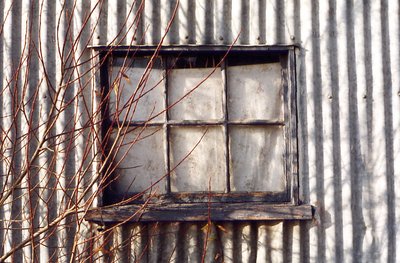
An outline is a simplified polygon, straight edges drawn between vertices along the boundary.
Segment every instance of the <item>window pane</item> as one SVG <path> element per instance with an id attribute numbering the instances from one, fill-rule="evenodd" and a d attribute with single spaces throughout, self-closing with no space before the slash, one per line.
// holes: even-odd
<path id="1" fill-rule="evenodd" d="M 141 127 L 137 127 L 134 131 L 127 133 L 113 163 L 117 164 L 120 160 L 121 162 L 115 172 L 116 179 L 115 190 L 122 194 L 126 192 L 141 192 L 155 183 L 166 174 L 165 155 L 166 152 L 164 143 L 165 141 L 162 127 L 148 127 L 144 129 Z M 165 193 L 165 181 L 164 179 L 152 187 L 152 193 Z"/>
<path id="2" fill-rule="evenodd" d="M 170 111 L 170 118 L 173 120 L 218 120 L 223 118 L 223 100 L 224 94 L 223 90 L 222 77 L 220 68 L 217 68 L 213 74 L 208 77 L 208 75 L 212 72 L 213 68 L 188 68 L 184 69 L 175 69 L 171 70 L 168 76 L 169 105 L 170 105 L 178 101 L 204 80 L 206 80 L 190 94 L 181 101 L 172 107 Z"/>
<path id="3" fill-rule="evenodd" d="M 266 64 L 261 64 L 234 66 L 228 67 L 228 111 L 230 120 L 279 120 L 283 119 L 283 109 L 281 77 L 281 67 L 279 63 L 270 63 Z"/>
<path id="4" fill-rule="evenodd" d="M 110 87 L 110 114 L 121 121 L 123 121 L 127 113 L 128 115 L 127 121 L 145 121 L 157 116 L 152 121 L 163 121 L 165 118 L 165 113 L 162 113 L 165 108 L 165 82 L 163 79 L 163 71 L 161 67 L 161 59 L 157 59 L 148 75 L 140 81 L 146 70 L 148 58 L 137 58 L 133 61 L 129 60 L 125 64 L 130 66 L 123 67 L 123 59 L 121 58 L 116 62 L 112 68 L 112 81 Z"/>
<path id="5" fill-rule="evenodd" d="M 243 191 L 247 192 L 254 191 L 283 191 L 285 187 L 284 152 L 284 148 L 283 127 L 231 126 L 229 131 L 230 137 L 230 144 L 231 160 L 230 164 L 231 186 L 231 191 Z"/>
<path id="6" fill-rule="evenodd" d="M 224 133 L 222 127 L 217 127 L 173 127 L 170 134 L 171 164 L 171 169 L 177 165 L 182 160 L 193 150 L 193 152 L 171 173 L 171 190 L 175 192 L 215 191 L 224 191 L 226 188 L 226 164 L 225 160 L 226 152 Z M 196 146 L 200 140 L 200 143 Z"/>

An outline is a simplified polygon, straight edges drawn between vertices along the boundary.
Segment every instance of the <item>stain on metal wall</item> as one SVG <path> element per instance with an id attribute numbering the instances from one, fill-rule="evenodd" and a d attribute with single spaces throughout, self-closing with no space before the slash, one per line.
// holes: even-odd
<path id="1" fill-rule="evenodd" d="M 0 19 L 1 133 L 1 150 L 0 183 L 2 190 L 0 210 L 0 255 L 5 255 L 25 240 L 34 239 L 6 260 L 15 262 L 48 261 L 90 260 L 124 262 L 303 262 L 396 262 L 400 256 L 400 214 L 400 199 L 396 189 L 400 189 L 400 11 L 398 1 L 380 0 L 331 0 L 327 1 L 273 0 L 223 0 L 171 1 L 163 0 L 43 1 L 14 0 L 0 2 Z M 297 69 L 299 157 L 301 199 L 318 207 L 314 222 L 167 223 L 122 225 L 98 238 L 96 234 L 103 231 L 85 222 L 68 208 L 81 201 L 83 207 L 92 205 L 97 201 L 88 199 L 88 192 L 96 191 L 96 163 L 82 160 L 97 160 L 95 145 L 84 143 L 96 140 L 96 130 L 85 131 L 92 109 L 97 107 L 93 88 L 99 80 L 90 73 L 92 52 L 85 47 L 92 45 L 155 45 L 161 41 L 165 45 L 255 45 L 298 44 Z M 33 149 L 40 144 L 41 153 L 26 170 L 26 159 L 36 155 Z M 22 136 L 29 127 L 36 127 L 30 139 Z M 41 138 L 48 133 L 55 135 L 41 144 Z M 59 211 L 68 211 L 69 216 L 60 218 Z M 47 130 L 55 114 L 58 121 Z M 16 181 L 18 186 L 9 194 L 9 189 Z M 25 105 L 26 111 L 21 112 L 17 105 Z M 19 171 L 27 171 L 21 179 Z M 59 116 L 55 110 L 63 108 Z"/>

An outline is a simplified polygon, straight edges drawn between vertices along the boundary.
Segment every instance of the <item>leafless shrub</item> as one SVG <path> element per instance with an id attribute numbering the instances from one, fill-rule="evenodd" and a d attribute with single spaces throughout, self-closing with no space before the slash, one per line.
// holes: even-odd
<path id="1" fill-rule="evenodd" d="M 90 224 L 83 219 L 88 209 L 99 204 L 102 192 L 110 182 L 110 177 L 118 164 L 114 157 L 128 131 L 125 127 L 118 128 L 115 143 L 105 148 L 104 142 L 111 135 L 107 131 L 102 135 L 101 124 L 103 120 L 102 110 L 113 89 L 107 95 L 101 90 L 98 71 L 104 59 L 87 47 L 99 42 L 106 1 L 81 1 L 75 0 L 53 3 L 46 1 L 14 1 L 2 3 L 4 9 L 0 31 L 3 46 L 1 99 L 2 107 L 0 111 L 1 120 L 0 213 L 0 262 L 41 261 L 93 261 L 102 258 L 107 261 L 119 261 L 115 256 L 117 250 L 130 245 L 113 241 L 113 234 L 123 222 L 107 228 Z M 146 27 L 142 33 L 138 28 L 145 1 L 136 1 L 126 11 L 126 16 L 111 44 L 117 46 L 122 43 L 129 45 L 140 42 L 146 33 Z M 133 115 L 153 64 L 151 59 L 134 94 L 126 105 Z M 178 0 L 164 34 L 153 54 L 156 57 L 174 18 L 178 5 Z M 133 240 L 141 234 L 139 230 L 129 234 L 128 240 Z M 146 253 L 147 245 L 136 255 L 139 260 Z M 124 78 L 125 67 L 121 66 L 119 78 Z M 210 231 L 210 221 L 206 226 L 207 237 Z M 118 77 L 113 85 L 118 88 L 119 82 Z M 122 121 L 127 122 L 128 116 Z"/>

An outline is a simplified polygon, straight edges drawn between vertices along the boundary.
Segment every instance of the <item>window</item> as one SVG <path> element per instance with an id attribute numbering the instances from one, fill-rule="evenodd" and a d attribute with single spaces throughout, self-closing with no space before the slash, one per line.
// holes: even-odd
<path id="1" fill-rule="evenodd" d="M 104 206 L 121 202 L 117 210 L 105 207 L 91 211 L 86 218 L 96 221 L 140 220 L 144 221 L 253 220 L 280 219 L 309 219 L 311 215 L 311 206 L 301 205 L 298 198 L 295 72 L 295 60 L 294 47 L 166 47 L 159 50 L 143 47 L 136 49 L 131 47 L 108 50 L 99 49 L 104 61 L 101 72 L 104 111 L 103 134 L 106 151 L 104 161 L 108 162 L 107 177 L 107 187 L 104 192 Z"/>

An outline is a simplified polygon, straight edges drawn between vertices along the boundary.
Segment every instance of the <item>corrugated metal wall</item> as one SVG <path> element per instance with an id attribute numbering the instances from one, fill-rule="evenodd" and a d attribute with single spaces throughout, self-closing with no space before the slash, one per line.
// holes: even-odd
<path id="1" fill-rule="evenodd" d="M 398 1 L 380 0 L 327 0 L 323 1 L 299 0 L 196 0 L 151 0 L 56 1 L 50 0 L 0 0 L 0 23 L 1 129 L 1 151 L 0 182 L 2 189 L 0 213 L 0 255 L 13 254 L 6 261 L 57 261 L 61 262 L 91 260 L 125 262 L 201 262 L 363 262 L 396 262 L 400 257 L 400 195 L 395 191 L 400 188 L 400 10 Z M 75 211 L 94 204 L 90 191 L 95 188 L 96 148 L 90 142 L 96 140 L 96 130 L 89 117 L 96 104 L 92 90 L 98 80 L 89 71 L 91 67 L 89 45 L 124 44 L 156 44 L 163 38 L 163 44 L 250 44 L 299 44 L 297 67 L 301 199 L 318 207 L 317 218 L 312 222 L 254 222 L 201 224 L 179 223 L 120 226 L 101 237 L 97 228 L 82 221 L 82 213 L 74 217 Z M 167 24 L 175 13 L 175 18 L 164 40 Z M 23 249 L 11 250 L 28 239 Z M 59 216 L 65 211 L 69 216 Z"/>

